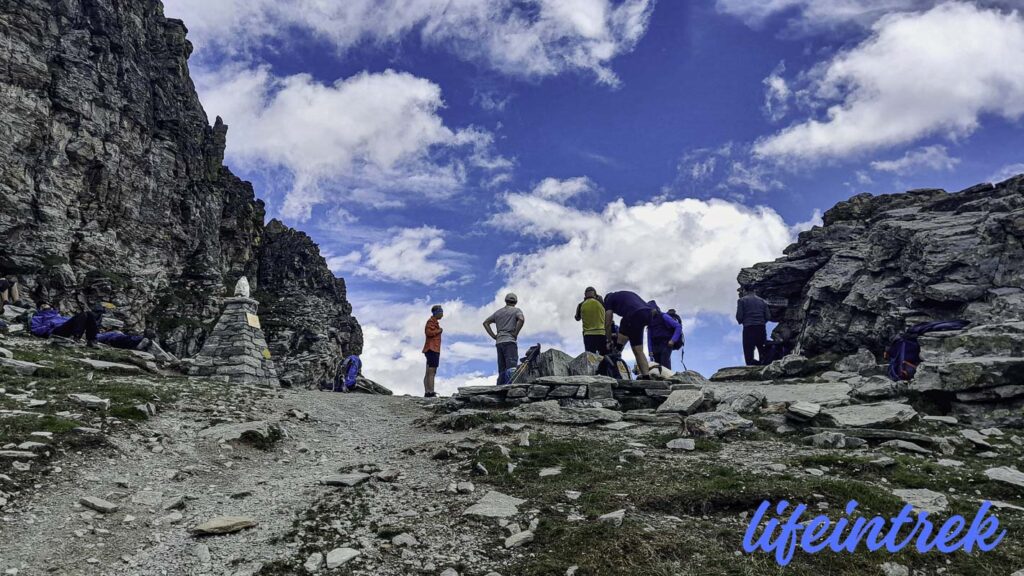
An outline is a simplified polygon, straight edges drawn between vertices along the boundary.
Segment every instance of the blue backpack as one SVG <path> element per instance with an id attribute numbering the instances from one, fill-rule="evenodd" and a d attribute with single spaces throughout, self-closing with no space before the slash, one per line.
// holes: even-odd
<path id="1" fill-rule="evenodd" d="M 885 356 L 889 360 L 888 375 L 892 381 L 911 380 L 916 373 L 916 369 L 921 361 L 918 337 L 928 332 L 960 330 L 970 323 L 963 320 L 952 320 L 950 321 L 938 321 L 918 324 L 910 328 L 901 336 L 894 339 L 890 344 Z"/>

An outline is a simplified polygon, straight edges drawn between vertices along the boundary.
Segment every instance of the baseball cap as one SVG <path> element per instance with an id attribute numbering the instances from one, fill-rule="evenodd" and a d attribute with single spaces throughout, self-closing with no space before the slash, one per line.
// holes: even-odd
<path id="1" fill-rule="evenodd" d="M 505 302 L 517 303 L 518 301 L 516 294 L 512 293 L 508 293 L 505 297 Z"/>

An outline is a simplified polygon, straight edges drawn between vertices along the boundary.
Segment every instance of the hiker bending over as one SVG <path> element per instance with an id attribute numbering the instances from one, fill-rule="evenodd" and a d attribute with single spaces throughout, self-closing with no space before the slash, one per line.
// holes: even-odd
<path id="1" fill-rule="evenodd" d="M 577 307 L 575 317 L 576 321 L 582 321 L 583 338 L 585 351 L 601 355 L 607 354 L 607 341 L 604 324 L 605 314 L 605 308 L 602 300 L 594 287 L 586 287 L 584 299 Z"/>
<path id="2" fill-rule="evenodd" d="M 515 368 L 518 364 L 518 351 L 517 338 L 525 322 L 524 313 L 516 306 L 518 299 L 514 293 L 508 293 L 505 298 L 505 306 L 495 312 L 484 321 L 483 325 L 488 334 L 496 343 L 498 371 L 497 385 L 501 385 L 506 382 L 507 372 L 510 368 Z M 491 328 L 492 323 L 496 327 L 497 335 Z"/>
<path id="3" fill-rule="evenodd" d="M 435 379 L 440 357 L 443 328 L 440 327 L 439 321 L 445 315 L 442 306 L 434 305 L 431 309 L 431 316 L 427 321 L 425 327 L 425 343 L 422 351 L 426 358 L 426 367 L 424 379 L 424 398 L 430 398 L 436 397 L 435 386 Z"/>
<path id="4" fill-rule="evenodd" d="M 606 335 L 610 350 L 617 350 L 623 347 L 628 341 L 632 349 L 640 374 L 639 379 L 649 379 L 649 365 L 643 350 L 643 336 L 644 330 L 651 322 L 657 310 L 635 293 L 628 291 L 619 291 L 607 294 L 604 299 L 604 305 L 606 309 L 605 322 Z M 622 318 L 617 336 L 614 341 L 612 327 L 615 314 Z"/>
<path id="5" fill-rule="evenodd" d="M 745 362 L 747 366 L 763 364 L 766 357 L 765 345 L 767 341 L 767 334 L 766 325 L 770 318 L 770 309 L 768 303 L 757 295 L 752 290 L 745 288 L 739 288 L 740 297 L 737 304 L 736 321 L 743 326 L 742 341 Z M 754 357 L 755 349 L 757 350 L 757 361 Z"/>
<path id="6" fill-rule="evenodd" d="M 360 357 L 354 354 L 349 356 L 340 364 L 335 377 L 333 392 L 349 392 L 355 387 L 361 370 L 362 364 Z"/>
<path id="7" fill-rule="evenodd" d="M 154 330 L 147 330 L 143 335 L 126 333 L 116 330 L 107 330 L 98 334 L 96 339 L 99 343 L 116 348 L 148 352 L 161 361 L 176 362 L 178 358 L 162 349 L 157 341 L 157 336 Z"/>
<path id="8" fill-rule="evenodd" d="M 82 312 L 70 317 L 61 315 L 47 303 L 40 303 L 37 310 L 33 315 L 30 321 L 30 330 L 33 335 L 44 338 L 55 336 L 80 340 L 84 334 L 89 347 L 96 347 L 97 338 L 100 320 L 104 312 L 104 308 L 99 306 L 88 312 Z"/>
<path id="9" fill-rule="evenodd" d="M 656 310 L 648 327 L 648 350 L 652 361 L 671 371 L 671 357 L 673 350 L 677 349 L 682 339 L 682 328 L 681 323 L 667 313 L 663 313 L 659 310 L 655 301 L 651 301 L 647 303 Z"/>

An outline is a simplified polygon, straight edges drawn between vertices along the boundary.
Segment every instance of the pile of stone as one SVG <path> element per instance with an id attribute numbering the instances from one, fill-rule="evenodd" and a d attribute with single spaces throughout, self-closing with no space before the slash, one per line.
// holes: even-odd
<path id="1" fill-rule="evenodd" d="M 225 299 L 224 311 L 197 357 L 186 360 L 187 372 L 191 375 L 222 378 L 230 383 L 277 387 L 279 382 L 274 364 L 257 315 L 258 302 L 250 297 L 248 281 L 243 276 L 237 283 L 234 297 Z"/>

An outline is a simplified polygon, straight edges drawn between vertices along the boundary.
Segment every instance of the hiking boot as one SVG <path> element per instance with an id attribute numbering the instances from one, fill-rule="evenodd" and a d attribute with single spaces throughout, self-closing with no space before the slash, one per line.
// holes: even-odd
<path id="1" fill-rule="evenodd" d="M 434 392 L 429 392 L 424 394 L 424 398 L 434 398 L 438 395 Z"/>
<path id="2" fill-rule="evenodd" d="M 96 340 L 92 340 L 87 342 L 87 347 L 93 349 L 99 348 L 99 344 Z"/>

